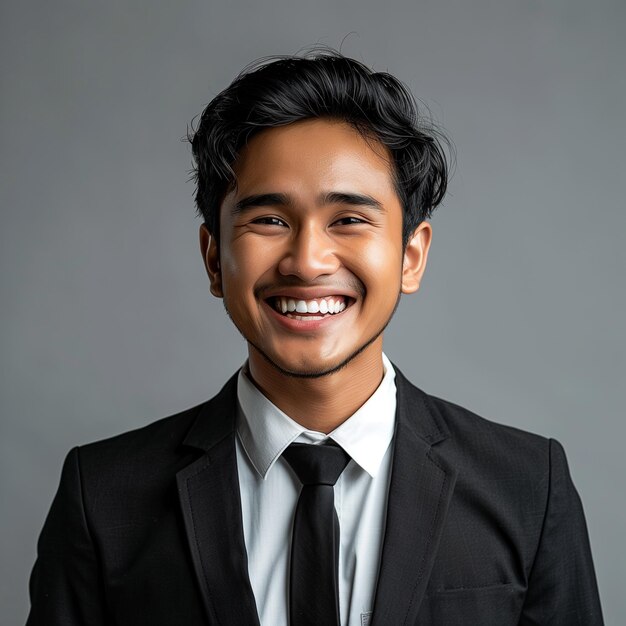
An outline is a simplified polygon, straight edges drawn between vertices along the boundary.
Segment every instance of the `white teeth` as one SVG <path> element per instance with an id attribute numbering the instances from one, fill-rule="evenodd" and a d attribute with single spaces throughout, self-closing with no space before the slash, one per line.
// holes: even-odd
<path id="1" fill-rule="evenodd" d="M 324 298 L 306 301 L 304 300 L 297 300 L 280 296 L 275 299 L 274 306 L 276 310 L 283 314 L 291 313 L 312 314 L 321 313 L 322 315 L 339 313 L 346 309 L 347 305 L 342 299 Z M 311 317 L 307 318 L 295 315 L 294 319 L 312 319 Z"/>

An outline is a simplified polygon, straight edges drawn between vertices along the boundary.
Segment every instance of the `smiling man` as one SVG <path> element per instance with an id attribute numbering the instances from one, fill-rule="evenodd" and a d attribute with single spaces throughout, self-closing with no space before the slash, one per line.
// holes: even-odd
<path id="1" fill-rule="evenodd" d="M 383 333 L 403 295 L 417 292 L 425 269 L 433 231 L 427 219 L 446 193 L 447 167 L 440 134 L 419 117 L 413 98 L 397 79 L 334 53 L 265 62 L 247 71 L 206 107 L 191 141 L 196 167 L 201 250 L 213 295 L 222 299 L 228 314 L 248 345 L 248 360 L 216 397 L 201 405 L 122 436 L 73 449 L 66 460 L 59 490 L 41 535 L 31 583 L 31 625 L 197 625 L 331 626 L 573 624 L 603 623 L 582 506 L 570 478 L 563 449 L 557 442 L 492 422 L 413 387 L 383 353 Z"/>
<path id="2" fill-rule="evenodd" d="M 401 293 L 416 292 L 425 264 L 432 231 L 428 222 L 421 222 L 404 246 L 402 237 L 403 209 L 394 184 L 390 155 L 345 121 L 324 118 L 300 121 L 257 134 L 250 139 L 235 163 L 235 185 L 227 192 L 221 204 L 219 244 L 205 224 L 201 228 L 201 243 L 213 294 L 223 298 L 227 312 L 249 345 L 248 373 L 261 392 L 290 417 L 310 429 L 329 434 L 355 412 L 376 389 L 383 378 L 382 334 L 396 307 Z"/>

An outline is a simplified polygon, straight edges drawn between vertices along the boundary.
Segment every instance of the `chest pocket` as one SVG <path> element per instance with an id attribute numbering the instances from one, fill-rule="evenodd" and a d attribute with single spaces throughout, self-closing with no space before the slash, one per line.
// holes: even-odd
<path id="1" fill-rule="evenodd" d="M 522 590 L 509 583 L 484 587 L 454 589 L 430 592 L 424 597 L 416 624 L 423 626 L 429 625 L 462 626 L 474 625 L 487 626 L 505 626 L 517 624 L 522 606 L 524 595 Z"/>

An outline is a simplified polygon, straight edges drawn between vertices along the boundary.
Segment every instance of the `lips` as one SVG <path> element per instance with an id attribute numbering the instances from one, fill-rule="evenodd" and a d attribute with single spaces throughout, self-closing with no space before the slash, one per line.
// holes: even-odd
<path id="1" fill-rule="evenodd" d="M 309 299 L 298 299 L 293 297 L 281 296 L 275 296 L 268 299 L 270 306 L 282 315 L 297 319 L 306 319 L 312 317 L 319 318 L 323 316 L 339 314 L 347 308 L 351 303 L 352 299 L 346 296 L 340 295 L 335 295 Z"/>

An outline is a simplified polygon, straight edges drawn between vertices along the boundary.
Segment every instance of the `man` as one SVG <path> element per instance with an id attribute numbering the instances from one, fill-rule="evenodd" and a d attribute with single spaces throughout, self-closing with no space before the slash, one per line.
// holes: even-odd
<path id="1" fill-rule="evenodd" d="M 192 141 L 197 177 L 197 205 L 204 219 L 199 242 L 213 295 L 219 297 L 248 346 L 248 361 L 215 398 L 195 408 L 118 437 L 72 450 L 66 461 L 58 492 L 40 538 L 38 559 L 31 580 L 31 625 L 116 624 L 341 625 L 419 625 L 602 624 L 601 612 L 581 503 L 570 479 L 563 449 L 557 442 L 488 421 L 413 387 L 382 353 L 383 334 L 401 295 L 417 292 L 427 261 L 432 229 L 427 219 L 446 193 L 447 168 L 439 134 L 419 120 L 412 97 L 392 75 L 372 72 L 354 60 L 330 53 L 268 62 L 243 74 L 205 108 Z"/>

